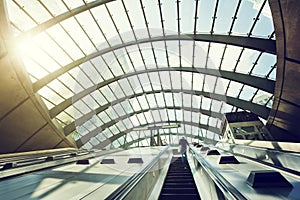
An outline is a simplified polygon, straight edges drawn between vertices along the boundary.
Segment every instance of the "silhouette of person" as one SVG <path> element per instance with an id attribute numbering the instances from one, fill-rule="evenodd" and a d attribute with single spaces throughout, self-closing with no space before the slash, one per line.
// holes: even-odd
<path id="1" fill-rule="evenodd" d="M 183 163 L 187 161 L 187 156 L 186 151 L 188 143 L 186 139 L 183 137 L 179 140 L 179 144 L 181 148 L 180 151 L 182 158 L 181 158 Z"/>

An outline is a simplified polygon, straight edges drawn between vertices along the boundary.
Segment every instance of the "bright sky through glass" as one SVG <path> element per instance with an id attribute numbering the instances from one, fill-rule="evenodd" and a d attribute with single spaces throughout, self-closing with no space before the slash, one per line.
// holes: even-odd
<path id="1" fill-rule="evenodd" d="M 84 7 L 93 1 L 60 0 L 48 1 L 7 0 L 7 5 L 11 27 L 16 38 L 21 39 L 16 47 L 19 51 L 34 87 L 39 86 L 36 92 L 41 96 L 52 115 L 65 129 L 65 135 L 70 128 L 75 141 L 82 141 L 85 148 L 92 148 L 114 135 L 120 135 L 119 139 L 112 144 L 116 147 L 145 136 L 147 139 L 131 145 L 149 145 L 150 131 L 134 131 L 135 127 L 180 123 L 181 127 L 177 129 L 163 129 L 159 131 L 166 143 L 178 143 L 178 135 L 169 134 L 187 134 L 190 142 L 195 135 L 215 140 L 221 138 L 216 131 L 221 125 L 221 119 L 209 113 L 224 113 L 238 110 L 238 106 L 228 104 L 226 97 L 232 97 L 270 108 L 272 104 L 272 94 L 263 90 L 213 74 L 200 73 L 200 69 L 220 70 L 275 80 L 276 74 L 276 55 L 227 44 L 180 39 L 164 40 L 165 36 L 181 37 L 188 34 L 234 35 L 248 37 L 271 38 L 274 29 L 268 2 L 264 0 L 198 0 L 177 1 L 161 0 L 157 1 L 117 0 L 87 10 L 58 22 L 31 36 L 30 30 L 69 12 L 78 7 Z M 222 99 L 212 100 L 212 94 L 223 95 Z"/>

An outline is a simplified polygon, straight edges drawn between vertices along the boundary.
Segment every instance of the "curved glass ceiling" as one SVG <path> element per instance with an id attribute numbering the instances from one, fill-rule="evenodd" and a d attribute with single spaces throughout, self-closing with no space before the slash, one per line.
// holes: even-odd
<path id="1" fill-rule="evenodd" d="M 249 110 L 266 119 L 271 108 L 276 74 L 275 36 L 268 0 L 229 0 L 196 0 L 178 1 L 160 0 L 156 1 L 136 0 L 108 0 L 84 1 L 63 0 L 44 1 L 6 0 L 12 30 L 17 41 L 17 49 L 22 58 L 32 82 L 34 91 L 40 95 L 49 110 L 50 116 L 61 124 L 66 135 L 72 134 L 78 146 L 89 149 L 94 148 L 140 146 L 151 145 L 151 135 L 160 135 L 164 143 L 177 144 L 179 135 L 186 135 L 190 142 L 193 138 L 219 140 L 222 113 L 241 110 Z M 178 128 L 160 128 L 173 124 L 181 126 Z"/>

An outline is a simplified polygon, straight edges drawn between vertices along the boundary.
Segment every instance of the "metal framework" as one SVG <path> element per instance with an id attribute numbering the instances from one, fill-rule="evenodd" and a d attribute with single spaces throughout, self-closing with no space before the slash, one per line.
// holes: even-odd
<path id="1" fill-rule="evenodd" d="M 136 143 L 138 143 L 149 138 L 150 137 L 139 137 L 141 138 L 134 140 L 128 141 L 127 140 L 125 144 L 120 147 L 126 149 L 127 149 L 132 145 Z M 189 134 L 181 133 L 176 133 L 177 136 L 183 136 L 188 138 L 195 139 L 203 140 L 201 136 Z M 159 134 L 154 134 L 153 137 L 162 136 L 170 135 L 170 133 L 161 133 L 158 135 Z"/>
<path id="2" fill-rule="evenodd" d="M 108 108 L 112 105 L 115 105 L 127 99 L 131 99 L 131 98 L 149 94 L 165 92 L 163 93 L 184 93 L 193 95 L 202 96 L 210 98 L 221 101 L 225 101 L 229 104 L 236 106 L 239 108 L 246 110 L 252 110 L 252 112 L 265 119 L 267 119 L 268 115 L 269 115 L 270 109 L 264 106 L 252 103 L 252 102 L 247 101 L 218 94 L 214 94 L 202 91 L 179 90 L 170 90 L 172 91 L 164 90 L 153 90 L 153 91 L 142 93 L 137 93 L 133 95 L 124 97 L 117 100 L 104 105 L 86 114 L 82 117 L 76 120 L 70 124 L 65 127 L 64 130 L 65 135 L 67 135 L 73 132 L 76 128 L 76 126 L 79 126 L 95 115 L 96 115 L 102 112 Z M 214 113 L 211 115 L 215 116 L 218 114 Z"/>
<path id="3" fill-rule="evenodd" d="M 134 130 L 134 128 L 132 128 L 117 134 L 103 141 L 96 146 L 95 147 L 95 148 L 100 149 L 102 149 L 106 147 L 114 141 L 125 135 L 130 132 Z M 161 123 L 178 123 L 187 124 L 193 126 L 198 127 L 209 130 L 218 134 L 220 133 L 219 129 L 218 129 L 214 127 L 210 127 L 206 125 L 202 125 L 195 123 L 191 122 L 179 121 L 164 121 Z M 146 125 L 152 125 L 155 123 L 150 123 Z M 137 128 L 143 127 L 141 126 L 139 127 L 134 127 Z"/>
<path id="4" fill-rule="evenodd" d="M 121 79 L 126 78 L 137 75 L 147 73 L 165 71 L 181 71 L 188 72 L 197 73 L 215 76 L 224 78 L 251 86 L 265 91 L 270 93 L 274 93 L 275 81 L 259 77 L 243 74 L 236 72 L 232 72 L 221 70 L 209 69 L 197 68 L 199 69 L 188 67 L 173 67 L 171 68 L 163 68 L 143 70 L 126 74 L 126 75 L 119 76 L 102 82 L 96 85 L 86 89 L 78 93 L 62 102 L 50 110 L 50 114 L 51 118 L 53 118 L 77 101 L 87 95 L 94 91 L 99 89 L 104 86 L 108 85 Z"/>
<path id="5" fill-rule="evenodd" d="M 148 38 L 121 44 L 104 49 L 100 51 L 79 59 L 63 67 L 39 80 L 33 84 L 34 91 L 37 91 L 58 77 L 78 66 L 83 63 L 97 57 L 101 56 L 106 53 L 110 52 L 133 45 L 144 43 L 149 43 L 153 42 L 162 41 L 175 40 L 173 41 L 182 40 L 198 41 L 220 43 L 230 45 L 238 46 L 251 49 L 274 54 L 276 53 L 276 44 L 274 40 L 266 39 L 237 36 L 212 35 L 206 34 L 197 34 L 195 35 L 186 35 L 182 36 L 174 35 L 160 37 L 156 37 Z"/>
<path id="6" fill-rule="evenodd" d="M 94 137 L 102 131 L 114 125 L 120 121 L 121 121 L 134 115 L 141 114 L 139 113 L 144 113 L 150 111 L 166 109 L 179 110 L 183 110 L 192 112 L 196 113 L 200 113 L 206 115 L 208 115 L 215 118 L 221 119 L 222 115 L 220 113 L 204 110 L 197 109 L 193 108 L 179 107 L 165 107 L 163 108 L 154 108 L 143 110 L 142 110 L 128 114 L 129 115 L 122 116 L 111 121 L 93 130 L 87 134 L 81 137 L 80 140 L 85 142 L 89 141 L 89 139 Z M 65 134 L 69 134 L 70 131 L 73 132 L 78 124 L 77 123 L 73 123 L 69 126 L 65 127 Z M 200 124 L 199 122 L 199 126 L 201 126 L 204 124 Z M 213 131 L 216 132 L 218 131 Z"/>
<path id="7" fill-rule="evenodd" d="M 72 2 L 56 0 L 58 8 L 54 9 L 52 4 L 46 1 L 38 1 L 30 5 L 24 0 L 7 1 L 11 25 L 19 44 L 29 42 L 22 55 L 33 85 L 33 90 L 42 97 L 49 111 L 50 117 L 63 125 L 65 135 L 73 134 L 78 136 L 78 146 L 102 148 L 107 144 L 116 140 L 122 146 L 120 142 L 123 135 L 131 132 L 134 128 L 121 129 L 129 124 L 133 127 L 138 127 L 145 123 L 141 119 L 154 118 L 155 112 L 161 123 L 179 122 L 218 132 L 219 123 L 209 129 L 209 119 L 206 125 L 200 123 L 202 117 L 197 117 L 198 123 L 181 120 L 175 112 L 186 112 L 192 121 L 194 114 L 199 112 L 212 118 L 221 118 L 222 113 L 239 110 L 250 110 L 266 120 L 272 105 L 276 71 L 276 43 L 272 18 L 266 15 L 268 8 L 267 0 L 255 2 L 256 6 L 248 6 L 247 0 L 233 0 L 230 9 L 221 1 L 198 0 L 191 2 L 180 1 L 110 0 L 80 1 Z M 165 113 L 168 120 L 163 120 L 161 109 L 176 111 Z M 96 137 L 100 135 L 106 138 L 102 143 Z M 98 140 L 99 145 L 94 145 L 90 138 Z M 132 121 L 135 115 L 143 118 Z M 110 133 L 111 137 L 105 136 L 106 131 Z M 175 97 L 180 97 L 178 103 Z M 149 116 L 145 114 L 148 110 Z"/>

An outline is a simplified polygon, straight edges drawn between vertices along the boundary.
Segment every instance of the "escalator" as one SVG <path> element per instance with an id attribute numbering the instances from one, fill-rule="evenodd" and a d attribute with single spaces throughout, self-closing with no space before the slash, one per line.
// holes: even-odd
<path id="1" fill-rule="evenodd" d="M 162 200 L 170 200 L 177 199 L 175 200 L 186 199 L 193 200 L 200 199 L 200 197 L 189 166 L 187 162 L 183 163 L 181 159 L 181 157 L 173 157 L 166 177 L 161 192 L 159 199 Z"/>

